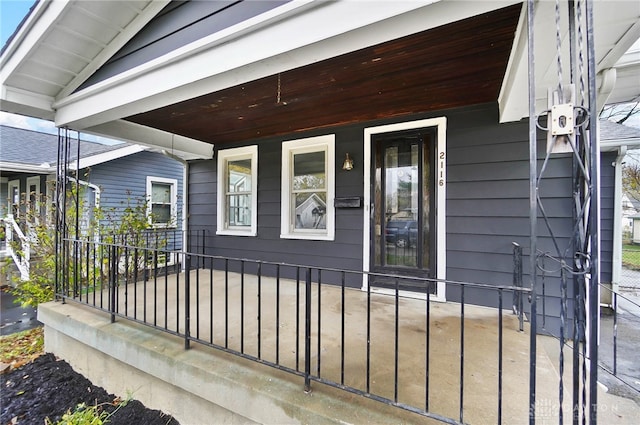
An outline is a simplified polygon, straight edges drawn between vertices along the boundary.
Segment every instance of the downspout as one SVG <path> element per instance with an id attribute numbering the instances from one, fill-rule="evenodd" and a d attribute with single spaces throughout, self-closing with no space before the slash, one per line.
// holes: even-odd
<path id="1" fill-rule="evenodd" d="M 611 290 L 617 293 L 620 280 L 622 261 L 622 163 L 627 151 L 627 146 L 620 146 L 618 149 L 618 154 L 614 163 L 614 207 L 613 230 L 612 270 Z"/>
<path id="2" fill-rule="evenodd" d="M 182 241 L 183 245 L 182 250 L 183 252 L 187 252 L 188 244 L 188 198 L 188 187 L 189 165 L 187 161 L 165 150 L 162 150 L 162 154 L 169 158 L 177 161 L 183 164 L 183 190 L 182 223 L 182 231 L 183 237 Z M 183 267 L 185 266 L 183 261 Z"/>

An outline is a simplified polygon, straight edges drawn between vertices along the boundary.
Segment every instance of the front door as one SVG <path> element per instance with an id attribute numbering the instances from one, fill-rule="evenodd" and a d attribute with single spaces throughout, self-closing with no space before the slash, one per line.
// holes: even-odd
<path id="1" fill-rule="evenodd" d="M 372 191 L 371 198 L 373 202 L 371 249 L 373 272 L 401 275 L 411 277 L 436 278 L 436 260 L 435 203 L 434 169 L 436 145 L 436 130 L 432 127 L 376 134 L 371 138 L 372 166 Z M 436 293 L 436 284 L 420 280 L 402 279 L 401 289 L 410 291 Z M 385 287 L 395 284 L 395 279 L 378 276 L 372 279 L 372 286 Z"/>

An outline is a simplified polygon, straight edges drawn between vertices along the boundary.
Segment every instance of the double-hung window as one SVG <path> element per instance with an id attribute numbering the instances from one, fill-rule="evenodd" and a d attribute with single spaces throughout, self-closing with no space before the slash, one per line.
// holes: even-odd
<path id="1" fill-rule="evenodd" d="M 334 240 L 334 224 L 335 220 L 333 204 L 334 192 L 335 155 L 334 151 L 335 143 L 335 135 L 325 135 L 309 138 L 283 142 L 282 147 L 282 186 L 281 209 L 281 238 L 297 239 Z"/>
<path id="2" fill-rule="evenodd" d="M 248 147 L 228 149 L 218 151 L 218 169 L 219 175 L 217 191 L 217 234 L 253 236 L 257 235 L 257 162 L 258 152 L 256 144 Z"/>
<path id="3" fill-rule="evenodd" d="M 153 227 L 162 227 L 167 228 L 172 227 L 176 227 L 177 215 L 177 180 L 175 179 L 147 176 L 147 197 L 148 201 L 147 210 L 147 214 L 149 222 Z"/>

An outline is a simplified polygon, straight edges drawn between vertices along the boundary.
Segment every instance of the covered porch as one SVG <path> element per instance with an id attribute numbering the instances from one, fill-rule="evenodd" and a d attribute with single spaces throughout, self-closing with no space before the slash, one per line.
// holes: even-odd
<path id="1" fill-rule="evenodd" d="M 557 423 L 562 403 L 565 423 L 572 419 L 570 347 L 566 345 L 563 355 L 568 367 L 559 368 L 560 342 L 552 337 L 538 336 L 532 341 L 527 322 L 522 325 L 511 310 L 513 293 L 527 294 L 528 290 L 509 286 L 488 288 L 470 283 L 448 282 L 464 292 L 490 291 L 495 295 L 496 309 L 461 303 L 433 302 L 430 295 L 407 297 L 398 289 L 406 284 L 395 276 L 396 285 L 384 294 L 345 285 L 362 277 L 361 273 L 186 254 L 180 263 L 192 271 L 182 272 L 179 264 L 149 272 L 118 264 L 112 269 L 130 273 L 110 274 L 107 282 L 91 277 L 79 285 L 60 285 L 65 300 L 41 306 L 38 319 L 45 323 L 47 351 L 53 351 L 98 384 L 120 395 L 132 390 L 136 399 L 171 414 L 184 423 L 483 423 L 529 423 L 530 391 L 536 391 L 536 423 Z M 624 423 L 639 414 L 634 402 L 602 394 L 598 418 L 605 423 Z M 118 263 L 139 263 L 131 260 L 139 255 L 136 248 L 125 254 L 109 256 Z M 536 383 L 529 380 L 532 360 Z"/>

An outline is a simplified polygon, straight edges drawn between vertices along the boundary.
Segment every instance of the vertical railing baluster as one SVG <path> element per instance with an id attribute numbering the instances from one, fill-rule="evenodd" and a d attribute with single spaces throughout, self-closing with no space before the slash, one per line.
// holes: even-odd
<path id="1" fill-rule="evenodd" d="M 502 387 L 503 383 L 502 379 L 503 371 L 503 290 L 499 288 L 498 293 L 498 364 L 498 419 L 497 424 L 500 425 L 502 422 Z M 522 294 L 519 296 L 522 297 Z"/>
<path id="2" fill-rule="evenodd" d="M 86 294 L 86 304 L 90 304 L 89 300 L 90 296 L 90 291 L 92 275 L 90 272 L 90 257 L 91 247 L 89 243 L 89 238 L 87 235 L 87 239 L 85 243 L 83 243 L 84 247 L 84 250 L 86 254 L 86 262 L 85 266 L 86 280 L 85 288 Z"/>
<path id="3" fill-rule="evenodd" d="M 245 264 L 244 260 L 240 260 L 240 265 L 241 282 L 240 289 L 240 352 L 244 354 L 244 295 L 245 273 Z"/>
<path id="4" fill-rule="evenodd" d="M 209 328 L 210 332 L 210 336 L 209 340 L 212 345 L 214 342 L 214 284 L 213 286 L 214 281 L 214 277 L 213 258 L 210 258 L 209 267 L 209 283 L 210 295 L 209 299 L 210 313 Z"/>
<path id="5" fill-rule="evenodd" d="M 398 400 L 398 380 L 399 346 L 399 278 L 395 277 L 395 313 L 394 336 L 394 400 L 397 404 Z"/>
<path id="6" fill-rule="evenodd" d="M 125 318 L 128 314 L 128 298 L 129 276 L 129 255 L 128 242 L 125 236 L 125 243 L 123 248 L 124 250 L 124 312 Z"/>
<path id="7" fill-rule="evenodd" d="M 134 248 L 134 280 L 133 278 L 134 286 L 133 288 L 134 292 L 134 311 L 133 315 L 134 319 L 137 319 L 137 308 L 138 300 L 137 293 L 138 283 L 139 265 L 139 261 L 138 244 L 137 242 Z"/>
<path id="8" fill-rule="evenodd" d="M 184 281 L 185 287 L 184 294 L 185 300 L 184 307 L 185 311 L 184 326 L 185 326 L 184 339 L 185 349 L 190 349 L 190 324 L 191 320 L 190 313 L 190 280 L 191 258 L 191 254 L 186 254 L 185 262 L 186 266 L 185 277 Z M 177 330 L 179 333 L 179 326 Z"/>
<path id="9" fill-rule="evenodd" d="M 430 305 L 431 287 L 434 282 L 430 282 L 428 286 L 427 293 L 425 311 L 425 377 L 425 411 L 429 411 L 429 388 L 430 370 L 429 368 L 430 360 Z"/>
<path id="10" fill-rule="evenodd" d="M 460 412 L 459 419 L 461 423 L 464 421 L 463 409 L 464 403 L 464 303 L 465 305 L 464 294 L 465 286 L 461 284 L 461 321 L 460 344 L 460 381 L 459 396 L 460 404 L 459 408 Z"/>
<path id="11" fill-rule="evenodd" d="M 228 348 L 228 327 L 229 319 L 228 315 L 229 311 L 228 304 L 228 286 L 229 282 L 228 269 L 229 271 L 228 263 L 228 259 L 225 259 L 225 271 L 224 269 L 225 277 L 225 344 L 225 348 Z"/>
<path id="12" fill-rule="evenodd" d="M 366 389 L 366 393 L 370 393 L 370 365 L 371 343 L 371 325 L 370 321 L 371 299 L 371 285 L 368 281 L 367 288 L 366 327 Z"/>
<path id="13" fill-rule="evenodd" d="M 152 273 L 153 271 L 153 322 L 154 326 L 157 326 L 157 282 L 157 253 L 156 249 L 152 251 L 153 268 Z M 166 319 L 166 314 L 165 317 L 165 330 L 167 326 Z M 165 284 L 165 293 L 167 292 L 167 288 Z M 147 241 L 147 247 L 148 245 L 148 239 Z"/>
<path id="14" fill-rule="evenodd" d="M 100 267 L 100 308 L 104 308 L 104 303 L 103 299 L 104 291 L 104 275 L 105 277 L 104 264 L 105 255 L 104 252 L 105 250 L 102 238 L 100 238 L 100 255 L 99 253 Z M 110 262 L 110 258 L 106 261 Z M 63 262 L 63 264 L 67 264 Z M 107 254 L 108 256 L 108 249 Z M 107 281 L 108 283 L 108 276 Z"/>
<path id="15" fill-rule="evenodd" d="M 179 287 L 180 289 L 180 274 L 178 271 L 176 274 L 176 332 L 179 332 L 180 312 L 180 301 L 179 296 L 180 292 Z M 168 268 L 165 260 L 165 280 L 169 281 L 168 280 Z M 165 311 L 166 311 L 168 304 L 168 299 L 165 303 Z M 186 275 L 190 274 L 188 269 L 185 274 Z M 165 312 L 165 321 L 168 313 Z M 167 294 L 167 292 L 164 293 Z"/>
<path id="16" fill-rule="evenodd" d="M 295 341 L 296 347 L 296 371 L 300 371 L 299 365 L 300 351 L 300 307 L 300 267 L 296 267 L 296 343 Z"/>
<path id="17" fill-rule="evenodd" d="M 280 344 L 280 264 L 277 264 L 276 267 L 276 344 L 275 348 L 276 350 L 275 357 L 275 361 L 278 366 L 280 364 L 279 360 Z"/>
<path id="18" fill-rule="evenodd" d="M 257 280 L 258 278 L 257 285 L 257 356 L 259 360 L 261 357 L 261 294 L 261 282 L 262 274 L 261 276 L 262 268 L 262 263 L 258 261 Z"/>
<path id="19" fill-rule="evenodd" d="M 200 263 L 201 259 L 199 255 L 196 255 L 197 261 L 197 266 L 195 271 L 196 275 L 196 292 L 195 296 L 196 300 L 196 338 L 200 340 L 200 296 L 199 298 L 200 292 Z M 190 262 L 185 269 L 188 276 L 190 273 Z"/>
<path id="20" fill-rule="evenodd" d="M 311 287 L 312 289 L 311 280 L 311 268 L 306 268 L 305 287 L 305 358 L 304 389 L 305 393 L 309 393 L 311 390 L 310 384 L 311 364 L 311 310 L 312 300 Z"/>
<path id="21" fill-rule="evenodd" d="M 343 270 L 341 273 L 341 379 L 340 381 L 341 385 L 344 385 L 345 366 L 345 273 Z"/>
<path id="22" fill-rule="evenodd" d="M 321 375 L 321 285 L 322 281 L 321 274 L 321 269 L 318 269 L 317 274 L 318 272 L 318 276 L 317 291 L 318 292 L 317 299 L 317 303 L 318 311 L 317 315 L 318 319 L 317 324 L 317 376 L 320 377 Z"/>
<path id="23" fill-rule="evenodd" d="M 617 335 L 618 331 L 617 316 L 617 292 L 613 291 L 613 375 L 617 377 Z"/>
<path id="24" fill-rule="evenodd" d="M 110 306 L 109 304 L 111 314 L 110 319 L 111 323 L 115 323 L 115 314 L 116 310 L 115 306 L 116 302 L 116 295 L 117 273 L 117 249 L 115 245 L 112 245 L 110 251 L 111 267 L 109 291 L 110 289 Z"/>

